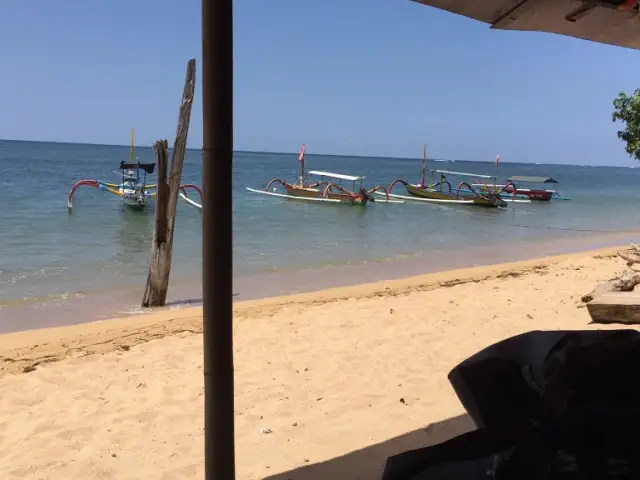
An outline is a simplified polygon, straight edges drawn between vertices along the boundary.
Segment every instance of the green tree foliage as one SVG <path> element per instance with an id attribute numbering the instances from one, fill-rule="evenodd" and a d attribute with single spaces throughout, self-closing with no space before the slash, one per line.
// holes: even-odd
<path id="1" fill-rule="evenodd" d="M 640 161 L 640 89 L 636 89 L 633 95 L 629 96 L 624 92 L 620 92 L 617 98 L 613 101 L 614 109 L 612 116 L 612 122 L 620 121 L 625 124 L 625 128 L 617 132 L 618 138 L 622 140 L 626 143 L 625 151 L 633 158 Z"/>

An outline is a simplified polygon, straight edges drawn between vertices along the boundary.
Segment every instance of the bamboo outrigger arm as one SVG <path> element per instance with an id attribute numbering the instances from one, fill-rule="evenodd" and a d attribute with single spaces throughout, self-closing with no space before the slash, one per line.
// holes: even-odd
<path id="1" fill-rule="evenodd" d="M 201 210 L 202 210 L 202 191 L 197 185 L 193 184 L 184 184 L 179 187 L 179 196 L 187 203 Z M 188 197 L 187 190 L 190 188 L 194 190 L 199 194 L 200 203 L 197 202 Z"/>
<path id="2" fill-rule="evenodd" d="M 391 200 L 389 196 L 389 192 L 388 188 L 383 185 L 378 185 L 366 191 L 367 195 L 371 196 L 373 194 L 379 192 L 377 191 L 382 191 L 384 194 L 386 200 L 389 201 Z"/>
<path id="3" fill-rule="evenodd" d="M 317 182 L 306 184 L 304 182 L 296 184 L 291 183 L 283 180 L 279 178 L 273 178 L 267 185 L 264 190 L 267 192 L 271 191 L 272 184 L 279 184 L 283 187 L 287 188 L 295 188 L 297 185 L 298 187 L 315 188 L 321 186 L 326 186 L 329 182 L 326 181 L 322 182 Z"/>
<path id="4" fill-rule="evenodd" d="M 89 186 L 112 194 L 120 197 L 124 197 L 123 188 L 123 184 L 118 184 L 103 182 L 99 180 L 79 180 L 70 190 L 68 196 L 68 209 L 71 211 L 73 207 L 73 197 L 77 189 L 81 186 Z M 202 209 L 202 191 L 197 185 L 191 184 L 184 184 L 179 187 L 180 196 L 187 203 L 199 209 Z M 148 199 L 155 197 L 157 185 L 144 185 L 144 197 Z M 192 189 L 198 193 L 200 200 L 200 204 L 188 197 L 187 190 Z"/>
<path id="5" fill-rule="evenodd" d="M 362 188 L 357 191 L 350 191 L 339 184 L 331 182 L 327 182 L 322 191 L 322 198 L 329 198 L 330 193 L 340 193 L 348 196 L 354 199 L 358 199 L 362 197 L 366 197 L 368 202 L 369 201 L 375 202 L 375 198 L 371 195 L 380 190 L 384 193 L 386 200 L 390 200 L 389 197 L 387 188 L 382 185 L 378 185 L 368 190 Z"/>
<path id="6" fill-rule="evenodd" d="M 123 197 L 123 194 L 121 190 L 121 186 L 116 184 L 108 183 L 97 180 L 79 180 L 70 190 L 68 196 L 68 209 L 71 210 L 72 208 L 73 196 L 78 187 L 85 185 L 101 190 L 108 192 L 117 196 Z M 155 187 L 150 185 L 146 187 L 148 188 Z"/>

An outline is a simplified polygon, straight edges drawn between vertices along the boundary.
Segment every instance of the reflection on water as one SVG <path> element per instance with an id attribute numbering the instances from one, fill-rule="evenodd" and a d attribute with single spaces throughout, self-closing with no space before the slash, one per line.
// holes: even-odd
<path id="1" fill-rule="evenodd" d="M 117 237 L 119 248 L 119 256 L 124 264 L 128 264 L 138 259 L 140 255 L 150 255 L 150 249 L 153 233 L 154 212 L 152 208 L 148 208 L 144 210 L 133 209 L 123 204 L 118 212 L 120 221 L 117 230 L 118 234 Z"/>

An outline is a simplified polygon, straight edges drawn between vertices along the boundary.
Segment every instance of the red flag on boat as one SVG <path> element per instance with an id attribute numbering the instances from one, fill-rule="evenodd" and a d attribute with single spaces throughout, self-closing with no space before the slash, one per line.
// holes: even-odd
<path id="1" fill-rule="evenodd" d="M 302 144 L 301 150 L 299 156 L 299 160 L 301 163 L 304 159 L 305 149 L 305 144 Z"/>
<path id="2" fill-rule="evenodd" d="M 495 166 L 498 167 L 500 157 L 499 153 L 497 156 L 496 154 L 495 162 Z"/>

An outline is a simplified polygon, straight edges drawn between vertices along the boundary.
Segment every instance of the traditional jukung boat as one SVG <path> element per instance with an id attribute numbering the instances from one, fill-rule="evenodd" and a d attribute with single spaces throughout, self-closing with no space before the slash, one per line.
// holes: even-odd
<path id="1" fill-rule="evenodd" d="M 370 202 L 383 203 L 403 203 L 405 202 L 390 199 L 386 188 L 380 185 L 368 190 L 363 185 L 364 177 L 323 171 L 308 171 L 309 176 L 316 177 L 315 181 L 310 182 L 305 175 L 304 166 L 305 145 L 303 145 L 299 155 L 300 169 L 297 183 L 290 183 L 279 178 L 272 179 L 263 190 L 246 187 L 250 192 L 298 200 L 346 204 L 358 206 L 364 206 Z M 377 192 L 383 194 L 385 199 L 375 199 L 372 194 Z M 351 182 L 351 189 L 346 187 L 342 182 Z"/>
<path id="2" fill-rule="evenodd" d="M 121 161 L 118 174 L 122 179 L 121 183 L 109 183 L 98 180 L 81 180 L 76 182 L 69 192 L 68 197 L 68 208 L 71 212 L 73 205 L 73 196 L 78 187 L 85 185 L 113 194 L 122 198 L 123 204 L 131 208 L 142 210 L 146 208 L 150 199 L 156 196 L 156 192 L 157 184 L 146 185 L 147 174 L 153 174 L 155 167 L 155 163 L 141 163 L 137 157 L 134 161 L 133 130 L 132 130 L 129 162 Z M 201 189 L 193 184 L 184 184 L 179 187 L 179 195 L 188 203 L 201 209 L 201 205 L 189 198 L 187 194 L 187 189 L 193 189 L 202 197 Z"/>
<path id="3" fill-rule="evenodd" d="M 430 170 L 431 176 L 431 182 L 427 185 L 425 179 L 427 169 L 426 146 L 425 146 L 422 163 L 421 178 L 419 184 L 413 184 L 401 179 L 393 180 L 388 189 L 389 197 L 401 199 L 434 203 L 457 204 L 477 206 L 491 208 L 506 207 L 507 203 L 501 196 L 491 192 L 478 192 L 466 181 L 460 181 L 454 190 L 447 176 L 482 178 L 489 180 L 495 179 L 491 176 L 441 170 Z M 402 184 L 409 195 L 398 195 L 392 193 L 393 187 L 398 184 Z"/>
<path id="4" fill-rule="evenodd" d="M 569 197 L 560 196 L 556 190 L 552 189 L 520 187 L 521 184 L 557 184 L 558 181 L 550 177 L 526 176 L 512 176 L 507 179 L 507 184 L 496 187 L 503 189 L 505 195 L 516 193 L 523 195 L 532 200 L 548 202 L 552 199 L 563 200 L 570 200 Z M 489 188 L 482 184 L 474 184 L 474 186 L 480 187 L 481 191 Z"/>

